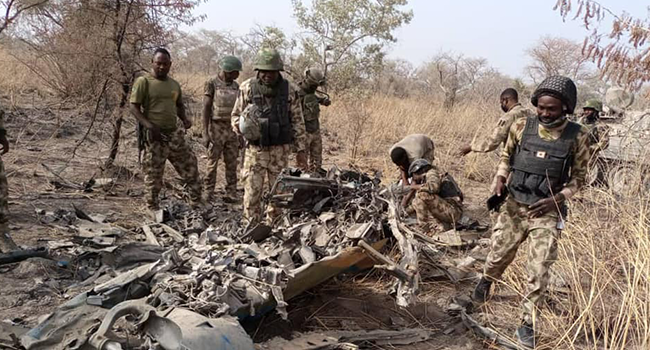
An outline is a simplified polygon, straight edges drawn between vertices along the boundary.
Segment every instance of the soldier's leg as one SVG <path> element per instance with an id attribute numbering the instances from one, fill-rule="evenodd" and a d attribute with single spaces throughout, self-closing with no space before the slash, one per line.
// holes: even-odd
<path id="1" fill-rule="evenodd" d="M 529 219 L 529 243 L 527 269 L 528 276 L 527 285 L 527 294 L 522 302 L 523 316 L 523 321 L 528 324 L 533 324 L 536 314 L 541 303 L 549 281 L 549 271 L 551 266 L 557 259 L 557 245 L 559 236 L 559 232 L 556 227 L 558 218 L 553 215 L 549 215 L 541 218 L 533 219 Z"/>
<path id="2" fill-rule="evenodd" d="M 145 147 L 143 154 L 142 168 L 143 168 L 146 193 L 145 196 L 148 209 L 153 210 L 159 210 L 159 195 L 162 189 L 165 164 L 169 151 L 169 150 L 166 144 L 162 142 L 156 142 L 150 141 Z"/>
<path id="3" fill-rule="evenodd" d="M 322 137 L 320 131 L 318 131 L 312 134 L 312 138 L 310 146 L 310 167 L 313 171 L 317 171 L 321 169 L 322 165 L 322 150 L 323 152 L 322 145 Z"/>
<path id="4" fill-rule="evenodd" d="M 268 151 L 262 150 L 259 147 L 251 146 L 246 150 L 242 180 L 244 184 L 243 213 L 243 218 L 250 223 L 256 223 L 260 222 L 262 213 L 261 204 L 262 193 L 264 185 L 264 178 L 266 174 L 266 170 L 270 157 Z"/>
<path id="5" fill-rule="evenodd" d="M 201 202 L 201 194 L 202 188 L 198 171 L 197 159 L 194 153 L 185 140 L 184 133 L 180 130 L 178 130 L 171 135 L 171 139 L 169 143 L 170 151 L 168 157 L 189 193 L 191 202 L 196 205 Z"/>
<path id="6" fill-rule="evenodd" d="M 269 187 L 271 187 L 284 168 L 288 167 L 289 157 L 291 150 L 289 145 L 285 145 L 281 146 L 275 146 L 270 148 L 270 161 L 267 170 L 267 174 L 269 181 Z M 281 209 L 271 204 L 267 206 L 266 212 L 267 216 L 266 221 L 269 226 L 281 213 Z"/>
<path id="7" fill-rule="evenodd" d="M 526 207 L 517 203 L 512 199 L 508 199 L 502 207 L 492 233 L 490 245 L 490 251 L 487 257 L 484 269 L 484 276 L 492 281 L 500 278 L 505 270 L 513 260 L 520 245 L 526 239 L 527 233 Z"/>
<path id="8" fill-rule="evenodd" d="M 237 194 L 236 192 L 237 184 L 237 170 L 239 150 L 239 143 L 236 135 L 232 130 L 230 124 L 226 122 L 225 124 L 227 128 L 224 131 L 224 138 L 225 142 L 223 154 L 225 165 L 226 192 L 229 197 L 236 198 Z"/>
<path id="9" fill-rule="evenodd" d="M 216 182 L 218 165 L 219 158 L 220 158 L 223 151 L 223 140 L 220 136 L 218 127 L 216 122 L 212 121 L 210 124 L 210 132 L 211 144 L 208 150 L 208 161 L 207 172 L 204 181 L 204 188 L 206 197 L 209 201 L 212 199 Z"/>
<path id="10" fill-rule="evenodd" d="M 418 194 L 416 195 L 407 207 L 415 211 L 418 223 L 418 224 L 422 225 L 426 225 L 430 223 L 434 220 L 434 217 L 432 216 L 427 203 L 424 199 L 426 196 Z"/>
<path id="11" fill-rule="evenodd" d="M 8 183 L 4 163 L 0 158 L 0 252 L 7 253 L 18 249 L 18 247 L 13 240 L 10 235 L 8 224 L 8 217 L 9 213 L 8 204 Z"/>
<path id="12" fill-rule="evenodd" d="M 416 196 L 424 205 L 429 214 L 447 227 L 452 225 L 458 220 L 459 220 L 462 214 L 462 207 L 451 200 L 446 200 L 437 195 L 424 192 L 419 192 Z"/>

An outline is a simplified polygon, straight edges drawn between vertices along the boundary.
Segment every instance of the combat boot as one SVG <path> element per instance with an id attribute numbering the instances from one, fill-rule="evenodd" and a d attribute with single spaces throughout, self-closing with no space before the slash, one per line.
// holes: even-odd
<path id="1" fill-rule="evenodd" d="M 19 248 L 13 240 L 10 235 L 9 230 L 7 223 L 2 223 L 0 226 L 0 253 L 9 253 L 13 251 L 19 250 Z"/>
<path id="2" fill-rule="evenodd" d="M 524 323 L 516 330 L 516 337 L 518 341 L 519 345 L 527 349 L 534 349 L 535 345 L 535 340 L 534 329 L 532 325 Z"/>
<path id="3" fill-rule="evenodd" d="M 489 296 L 491 286 L 493 282 L 483 277 L 482 277 L 475 288 L 472 294 L 472 299 L 477 302 L 484 303 L 486 302 Z"/>

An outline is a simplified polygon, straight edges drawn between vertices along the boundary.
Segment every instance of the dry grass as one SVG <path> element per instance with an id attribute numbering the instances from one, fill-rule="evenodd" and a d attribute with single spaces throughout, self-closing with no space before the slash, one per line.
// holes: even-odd
<path id="1" fill-rule="evenodd" d="M 567 227 L 563 232 L 559 247 L 559 259 L 553 269 L 554 275 L 548 307 L 544 309 L 539 320 L 543 335 L 541 349 L 650 349 L 650 238 L 648 230 L 650 206 L 649 194 L 645 190 L 631 191 L 630 195 L 622 198 L 601 187 L 586 188 L 571 204 L 571 212 Z M 323 122 L 332 139 L 344 153 L 345 161 L 390 173 L 395 171 L 386 154 L 389 147 L 406 134 L 423 133 L 431 136 L 436 146 L 436 161 L 441 168 L 449 171 L 461 178 L 461 184 L 469 178 L 482 181 L 487 188 L 494 171 L 497 157 L 481 155 L 461 159 L 454 153 L 462 143 L 470 141 L 475 135 L 488 133 L 497 116 L 497 106 L 486 106 L 494 110 L 486 113 L 482 107 L 467 104 L 446 113 L 438 103 L 419 99 L 398 99 L 387 97 L 374 96 L 369 98 L 341 98 L 324 111 Z M 507 329 L 500 329 L 506 337 L 511 335 L 520 318 L 519 301 L 526 288 L 526 246 L 522 246 L 516 260 L 506 273 L 503 283 L 497 287 L 500 294 L 515 296 L 490 309 L 496 318 L 507 321 Z"/>

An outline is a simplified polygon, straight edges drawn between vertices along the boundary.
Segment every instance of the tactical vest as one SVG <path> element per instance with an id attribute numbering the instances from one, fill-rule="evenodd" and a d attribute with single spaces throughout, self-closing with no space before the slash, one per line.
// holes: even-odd
<path id="1" fill-rule="evenodd" d="M 311 133 L 317 132 L 320 128 L 319 117 L 320 111 L 320 107 L 319 100 L 315 93 L 308 93 L 302 92 L 302 101 L 304 121 L 305 123 L 306 132 Z"/>
<path id="2" fill-rule="evenodd" d="M 446 173 L 441 180 L 440 188 L 438 195 L 442 198 L 448 198 L 459 197 L 463 202 L 464 197 L 461 190 L 459 186 L 455 180 L 450 174 Z"/>
<path id="3" fill-rule="evenodd" d="M 522 138 L 514 155 L 510 158 L 512 171 L 508 187 L 509 191 L 517 202 L 530 205 L 542 199 L 548 198 L 560 191 L 568 180 L 574 156 L 571 152 L 581 127 L 578 123 L 569 122 L 558 139 L 553 141 L 547 141 L 540 138 L 538 130 L 539 122 L 537 116 L 528 117 Z"/>
<path id="4" fill-rule="evenodd" d="M 218 121 L 231 121 L 231 113 L 235 104 L 238 94 L 239 89 L 237 84 L 234 82 L 229 85 L 216 83 L 214 85 L 215 90 L 214 103 L 214 107 L 213 120 Z"/>
<path id="5" fill-rule="evenodd" d="M 289 82 L 283 78 L 280 84 L 277 95 L 273 97 L 270 104 L 266 102 L 267 98 L 262 94 L 259 79 L 252 79 L 250 84 L 251 88 L 251 101 L 262 111 L 259 117 L 261 136 L 260 141 L 251 143 L 255 145 L 264 147 L 291 144 L 293 141 L 293 135 L 289 103 Z"/>

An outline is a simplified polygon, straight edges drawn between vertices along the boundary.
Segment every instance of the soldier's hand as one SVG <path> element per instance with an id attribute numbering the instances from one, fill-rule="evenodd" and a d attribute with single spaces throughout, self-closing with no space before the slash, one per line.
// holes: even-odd
<path id="1" fill-rule="evenodd" d="M 557 210 L 557 205 L 555 202 L 554 198 L 546 198 L 538 201 L 529 207 L 528 216 L 531 218 L 538 218 L 542 216 L 547 213 Z"/>
<path id="2" fill-rule="evenodd" d="M 496 184 L 495 187 L 493 195 L 494 194 L 495 194 L 500 197 L 504 193 L 506 178 L 502 176 L 497 176 Z"/>
<path id="3" fill-rule="evenodd" d="M 459 149 L 459 154 L 460 156 L 464 156 L 471 152 L 471 145 L 467 144 L 463 146 Z"/>
<path id="4" fill-rule="evenodd" d="M 304 170 L 305 169 L 307 169 L 307 156 L 305 151 L 299 151 L 296 155 L 296 160 L 298 167 Z"/>
<path id="5" fill-rule="evenodd" d="M 161 136 L 161 132 L 159 127 L 155 125 L 152 124 L 148 129 L 151 141 L 160 141 L 162 137 Z"/>
<path id="6" fill-rule="evenodd" d="M 205 148 L 208 148 L 210 144 L 211 140 L 210 136 L 209 131 L 205 131 L 203 134 L 203 138 L 202 143 Z"/>
<path id="7" fill-rule="evenodd" d="M 0 154 L 4 155 L 5 154 L 9 151 L 10 148 L 8 140 L 6 136 L 2 136 L 4 137 L 0 138 L 0 144 L 2 147 L 1 152 Z"/>
<path id="8" fill-rule="evenodd" d="M 183 124 L 185 129 L 187 130 L 191 128 L 192 126 L 192 122 L 189 118 L 185 118 L 184 120 L 183 118 Z"/>

